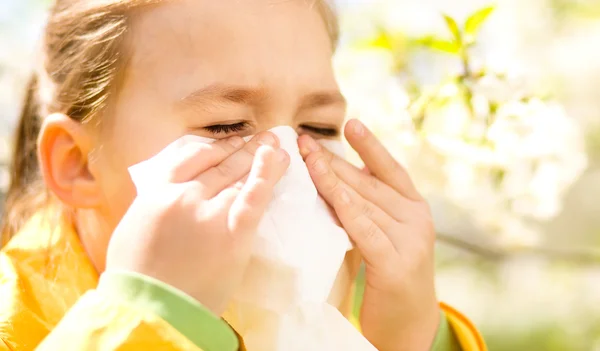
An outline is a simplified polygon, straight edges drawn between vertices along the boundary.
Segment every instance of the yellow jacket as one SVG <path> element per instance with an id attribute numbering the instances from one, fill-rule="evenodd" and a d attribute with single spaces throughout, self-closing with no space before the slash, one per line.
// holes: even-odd
<path id="1" fill-rule="evenodd" d="M 71 225 L 62 220 L 51 225 L 41 216 L 36 216 L 0 251 L 0 351 L 18 351 L 39 350 L 46 351 L 92 350 L 125 351 L 133 350 L 200 351 L 225 350 L 224 344 L 195 342 L 190 339 L 209 337 L 192 322 L 177 328 L 159 316 L 155 309 L 151 312 L 105 291 L 98 287 L 99 276 L 92 266 Z M 471 323 L 454 309 L 442 304 L 442 308 L 455 335 L 464 351 L 485 351 L 486 347 L 480 335 Z M 229 332 L 218 328 L 221 333 Z"/>

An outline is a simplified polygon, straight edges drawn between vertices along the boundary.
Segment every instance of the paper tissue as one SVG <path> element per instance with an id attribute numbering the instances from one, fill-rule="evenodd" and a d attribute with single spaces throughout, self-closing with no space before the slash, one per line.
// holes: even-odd
<path id="1" fill-rule="evenodd" d="M 291 162 L 287 172 L 274 189 L 273 198 L 258 228 L 255 241 L 253 256 L 245 274 L 243 283 L 223 317 L 242 337 L 248 351 L 377 351 L 328 300 L 346 254 L 352 247 L 346 232 L 336 224 L 325 203 L 318 194 L 299 151 L 297 143 L 298 134 L 291 128 L 282 126 L 270 130 L 279 137 L 281 148 L 289 153 Z M 130 169 L 133 180 L 139 190 L 143 178 L 137 175 L 149 173 L 142 171 L 143 163 Z M 321 144 L 339 155 L 344 151 L 341 142 L 327 141 Z M 194 136 L 185 136 L 178 143 L 211 142 L 215 140 Z M 161 152 L 152 163 L 173 159 L 167 153 Z"/>

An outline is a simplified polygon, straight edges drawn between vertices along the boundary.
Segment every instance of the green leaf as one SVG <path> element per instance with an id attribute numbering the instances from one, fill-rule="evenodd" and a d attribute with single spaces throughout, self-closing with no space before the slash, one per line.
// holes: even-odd
<path id="1" fill-rule="evenodd" d="M 480 29 L 482 25 L 495 9 L 495 6 L 488 6 L 477 11 L 470 16 L 467 20 L 465 24 L 465 34 L 472 36 L 476 36 Z"/>
<path id="2" fill-rule="evenodd" d="M 451 17 L 445 14 L 444 13 L 444 18 L 446 22 L 446 24 L 448 28 L 451 32 L 455 40 L 458 44 L 462 43 L 462 35 L 458 25 L 456 21 Z"/>
<path id="3" fill-rule="evenodd" d="M 394 44 L 395 40 L 389 32 L 381 28 L 380 28 L 375 36 L 359 42 L 358 46 L 363 49 L 382 49 L 392 51 L 395 45 Z"/>
<path id="4" fill-rule="evenodd" d="M 357 41 L 353 46 L 359 49 L 371 50 L 372 49 L 380 49 L 391 50 L 391 43 L 386 38 L 381 36 L 376 36 L 378 37 L 374 37 Z"/>
<path id="5" fill-rule="evenodd" d="M 386 32 L 381 31 L 379 35 L 375 37 L 371 43 L 372 47 L 376 48 L 380 48 L 390 50 L 394 49 L 393 48 L 393 41 L 390 35 Z"/>
<path id="6" fill-rule="evenodd" d="M 507 174 L 506 170 L 500 168 L 490 169 L 490 176 L 494 185 L 498 188 L 500 187 L 505 179 Z"/>
<path id="7" fill-rule="evenodd" d="M 451 54 L 458 54 L 460 50 L 460 45 L 454 41 L 451 41 L 434 37 L 435 36 L 428 36 L 417 40 L 417 44 L 419 44 L 435 50 L 436 50 Z"/>

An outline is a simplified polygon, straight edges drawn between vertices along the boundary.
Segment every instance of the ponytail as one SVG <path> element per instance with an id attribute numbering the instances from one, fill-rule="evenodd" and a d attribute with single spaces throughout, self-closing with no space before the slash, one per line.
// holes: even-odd
<path id="1" fill-rule="evenodd" d="M 22 229 L 32 216 L 43 215 L 53 226 L 54 218 L 62 217 L 68 210 L 49 190 L 44 184 L 37 155 L 37 142 L 44 116 L 51 113 L 63 113 L 76 122 L 88 121 L 105 107 L 110 91 L 117 86 L 119 70 L 125 66 L 125 60 L 121 58 L 123 50 L 122 46 L 128 31 L 129 17 L 128 13 L 138 8 L 160 2 L 159 0 L 54 0 L 49 12 L 48 18 L 40 44 L 41 48 L 40 60 L 35 64 L 40 73 L 32 76 L 28 82 L 25 97 L 13 142 L 14 148 L 10 168 L 10 183 L 0 224 L 0 248 Z"/>
<path id="2" fill-rule="evenodd" d="M 14 146 L 10 168 L 10 183 L 6 198 L 5 212 L 2 217 L 0 236 L 0 247 L 4 246 L 8 241 L 20 228 L 24 223 L 36 210 L 44 197 L 44 191 L 40 191 L 41 185 L 39 166 L 37 155 L 37 140 L 41 125 L 40 106 L 38 99 L 38 78 L 35 73 L 27 83 L 25 98 L 14 137 Z"/>

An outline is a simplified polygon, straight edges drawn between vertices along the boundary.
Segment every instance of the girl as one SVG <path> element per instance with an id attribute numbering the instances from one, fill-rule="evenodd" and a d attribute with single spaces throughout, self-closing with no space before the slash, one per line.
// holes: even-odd
<path id="1" fill-rule="evenodd" d="M 0 256 L 0 350 L 232 350 L 243 349 L 243 342 L 220 317 L 239 283 L 249 258 L 254 231 L 271 197 L 271 189 L 288 167 L 288 155 L 279 149 L 276 137 L 265 130 L 278 125 L 290 125 L 302 134 L 298 143 L 317 189 L 334 210 L 366 263 L 366 286 L 360 324 L 367 339 L 380 350 L 486 350 L 478 333 L 463 316 L 436 301 L 433 274 L 434 231 L 428 207 L 402 168 L 359 121 L 348 122 L 343 133 L 363 159 L 369 171 L 361 171 L 321 149 L 313 138 L 340 138 L 346 108 L 332 72 L 331 59 L 338 35 L 334 16 L 325 2 L 250 0 L 57 0 L 52 8 L 44 37 L 43 64 L 31 81 L 19 126 L 3 233 L 5 245 Z M 168 171 L 171 179 L 151 195 L 138 198 L 127 168 L 156 154 L 167 145 L 187 133 L 221 139 L 214 144 L 185 149 Z M 257 134 L 247 144 L 240 137 Z M 247 178 L 242 188 L 230 185 Z M 346 263 L 355 272 L 353 259 Z"/>

